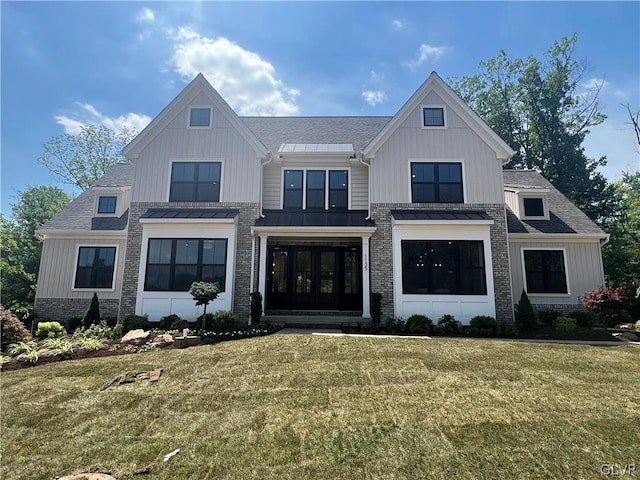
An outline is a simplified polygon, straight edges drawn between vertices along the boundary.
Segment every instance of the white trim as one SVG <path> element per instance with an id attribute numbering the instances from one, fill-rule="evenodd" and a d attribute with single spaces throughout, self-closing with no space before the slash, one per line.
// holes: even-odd
<path id="1" fill-rule="evenodd" d="M 534 193 L 528 193 L 524 194 L 520 193 L 517 193 L 518 203 L 519 217 L 522 220 L 549 220 L 550 216 L 547 193 L 536 192 Z M 526 212 L 524 202 L 525 198 L 532 199 L 541 199 L 543 206 L 543 216 L 526 216 Z"/>
<path id="2" fill-rule="evenodd" d="M 518 187 L 504 186 L 504 190 L 518 194 L 520 193 L 543 194 L 549 193 L 551 189 L 540 187 Z"/>
<path id="3" fill-rule="evenodd" d="M 122 196 L 122 195 L 115 194 L 110 192 L 106 195 L 96 192 L 95 198 L 95 202 L 94 217 L 106 218 L 112 217 L 116 217 L 117 219 Z M 115 198 L 115 207 L 113 213 L 101 213 L 98 211 L 99 207 L 99 202 L 102 197 L 109 198 Z"/>
<path id="4" fill-rule="evenodd" d="M 55 230 L 36 230 L 36 236 L 40 239 L 46 239 L 50 238 L 61 239 L 81 239 L 97 237 L 97 238 L 112 237 L 123 239 L 126 239 L 127 235 L 127 229 L 121 230 L 77 230 L 57 229 Z"/>
<path id="5" fill-rule="evenodd" d="M 261 226 L 251 227 L 251 231 L 256 233 L 261 236 L 276 236 L 289 237 L 293 236 L 312 237 L 357 237 L 370 236 L 376 231 L 376 227 L 320 227 L 298 226 L 285 227 Z"/>
<path id="6" fill-rule="evenodd" d="M 73 275 L 71 281 L 71 291 L 82 292 L 114 292 L 116 289 L 116 277 L 118 262 L 119 244 L 100 244 L 98 245 L 90 243 L 76 243 L 76 249 L 74 267 Z M 75 280 L 76 280 L 80 248 L 115 248 L 114 261 L 112 277 L 112 288 L 81 287 L 75 287 Z"/>
<path id="7" fill-rule="evenodd" d="M 592 243 L 596 240 L 602 240 L 609 236 L 605 234 L 589 234 L 585 233 L 563 234 L 523 233 L 508 233 L 507 237 L 509 242 L 517 243 L 528 242 L 555 242 L 560 241 L 572 243 Z"/>
<path id="8" fill-rule="evenodd" d="M 223 195 L 224 164 L 226 162 L 221 158 L 199 158 L 195 159 L 191 158 L 173 158 L 169 160 L 169 165 L 170 167 L 168 177 L 168 183 L 166 193 L 166 202 L 170 203 L 170 192 L 172 177 L 173 163 L 221 163 L 220 172 L 219 198 L 217 202 L 206 202 L 190 200 L 186 202 L 199 203 L 222 203 Z"/>
<path id="9" fill-rule="evenodd" d="M 235 223 L 235 218 L 140 218 L 138 223 L 145 224 L 231 224 Z"/>
<path id="10" fill-rule="evenodd" d="M 213 121 L 213 105 L 190 105 L 188 110 L 187 123 L 187 128 L 190 130 L 211 130 Z M 190 125 L 191 117 L 191 111 L 194 109 L 209 109 L 209 126 L 194 126 Z"/>
<path id="11" fill-rule="evenodd" d="M 430 203 L 437 204 L 432 202 L 413 202 L 412 194 L 413 192 L 412 183 L 411 163 L 461 163 L 461 169 L 463 192 L 463 203 L 455 203 L 461 205 L 467 202 L 467 194 L 466 163 L 464 159 L 444 158 L 408 158 L 407 166 L 409 183 L 408 186 L 408 203 Z M 452 202 L 436 202 L 439 203 L 454 203 Z"/>
<path id="12" fill-rule="evenodd" d="M 444 104 L 421 104 L 420 107 L 421 129 L 434 130 L 445 130 L 448 128 L 447 115 L 447 106 Z M 424 109 L 431 108 L 433 109 L 440 108 L 443 110 L 443 126 L 428 126 L 424 124 Z"/>
<path id="13" fill-rule="evenodd" d="M 460 225 L 494 225 L 494 219 L 482 220 L 396 220 L 392 215 L 392 226 L 397 226 L 400 228 L 410 228 L 414 226 L 425 225 L 449 225 L 453 226 Z M 455 210 L 451 210 L 452 213 L 455 213 Z"/>
<path id="14" fill-rule="evenodd" d="M 347 171 L 348 177 L 347 188 L 348 202 L 347 209 L 352 210 L 352 176 L 351 167 L 317 166 L 291 167 L 285 167 L 281 167 L 280 196 L 280 209 L 284 211 L 284 193 L 285 189 L 284 180 L 285 171 L 303 171 L 302 192 L 302 210 L 306 210 L 306 200 L 307 194 L 306 190 L 307 178 L 307 171 L 325 171 L 325 203 L 324 212 L 328 212 L 332 211 L 329 207 L 329 192 L 330 188 L 329 183 L 329 171 Z M 312 211 L 321 211 L 319 210 L 309 210 Z M 338 212 L 343 210 L 334 210 Z"/>
<path id="15" fill-rule="evenodd" d="M 541 297 L 564 298 L 571 297 L 571 289 L 569 279 L 569 269 L 567 253 L 567 249 L 564 247 L 550 247 L 546 248 L 534 247 L 520 247 L 520 252 L 524 289 L 528 296 L 533 297 Z M 567 289 L 567 293 L 546 293 L 542 292 L 538 293 L 530 293 L 527 283 L 526 268 L 524 256 L 525 251 L 563 251 L 563 257 L 565 280 Z"/>

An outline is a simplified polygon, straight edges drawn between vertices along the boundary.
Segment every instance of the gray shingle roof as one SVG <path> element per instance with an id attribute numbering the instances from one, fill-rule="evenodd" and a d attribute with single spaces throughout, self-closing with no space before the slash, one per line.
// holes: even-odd
<path id="1" fill-rule="evenodd" d="M 531 170 L 503 170 L 504 184 L 514 187 L 531 188 L 546 188 L 550 190 L 547 196 L 550 213 L 550 220 L 519 220 L 511 210 L 507 208 L 507 224 L 509 233 L 524 233 L 537 234 L 541 233 L 552 234 L 561 234 L 566 233 L 607 235 L 601 229 L 537 171 Z"/>
<path id="2" fill-rule="evenodd" d="M 393 117 L 240 117 L 246 124 L 272 153 L 277 153 L 280 145 L 284 143 L 349 143 L 353 144 L 355 151 L 360 152 Z"/>
<path id="3" fill-rule="evenodd" d="M 128 211 L 120 217 L 105 217 L 93 218 L 95 193 L 94 195 L 94 187 L 115 186 L 131 186 L 133 179 L 133 166 L 129 164 L 118 164 L 113 167 L 90 188 L 83 192 L 54 217 L 43 225 L 40 230 L 44 232 L 48 230 L 123 230 L 127 227 Z"/>

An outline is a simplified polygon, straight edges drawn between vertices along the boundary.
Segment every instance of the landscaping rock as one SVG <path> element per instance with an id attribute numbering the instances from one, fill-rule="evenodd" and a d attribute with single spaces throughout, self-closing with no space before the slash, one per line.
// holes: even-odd
<path id="1" fill-rule="evenodd" d="M 145 332 L 143 329 L 139 329 L 129 331 L 121 340 L 121 343 L 127 343 L 136 346 L 140 346 L 145 344 L 149 339 L 151 335 L 150 331 Z"/>
<path id="2" fill-rule="evenodd" d="M 199 345 L 201 341 L 201 336 L 189 336 L 185 337 L 175 337 L 175 348 L 181 349 L 193 346 Z"/>
<path id="3" fill-rule="evenodd" d="M 640 338 L 636 334 L 629 332 L 623 332 L 619 334 L 620 337 L 629 341 L 637 342 L 640 341 Z"/>
<path id="4" fill-rule="evenodd" d="M 634 330 L 634 324 L 630 323 L 622 323 L 624 324 L 619 324 L 615 326 L 615 329 L 624 330 Z"/>
<path id="5" fill-rule="evenodd" d="M 158 347 L 164 347 L 170 345 L 174 343 L 174 340 L 172 336 L 168 334 L 161 334 L 153 338 L 150 343 Z"/>

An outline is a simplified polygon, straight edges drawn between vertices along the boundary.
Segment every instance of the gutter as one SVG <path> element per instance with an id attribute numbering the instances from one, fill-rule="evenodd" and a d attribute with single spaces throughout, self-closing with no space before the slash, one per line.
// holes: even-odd
<path id="1" fill-rule="evenodd" d="M 367 166 L 368 170 L 368 209 L 367 207 L 368 214 L 365 220 L 370 220 L 371 218 L 371 175 L 370 164 L 365 162 L 364 161 L 364 155 L 361 151 L 359 155 L 358 154 L 358 159 L 360 163 L 366 166 Z"/>

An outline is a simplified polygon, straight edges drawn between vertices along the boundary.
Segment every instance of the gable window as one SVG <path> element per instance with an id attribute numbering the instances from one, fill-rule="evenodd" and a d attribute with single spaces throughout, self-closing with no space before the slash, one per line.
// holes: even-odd
<path id="1" fill-rule="evenodd" d="M 98 207 L 97 214 L 115 214 L 116 210 L 117 196 L 100 196 L 98 202 Z"/>
<path id="2" fill-rule="evenodd" d="M 197 281 L 218 282 L 221 291 L 225 291 L 227 239 L 149 239 L 145 283 L 145 291 L 188 291 L 192 283 Z"/>
<path id="3" fill-rule="evenodd" d="M 326 172 L 323 170 L 307 170 L 306 193 L 306 209 L 311 210 L 325 210 L 325 182 Z"/>
<path id="4" fill-rule="evenodd" d="M 303 174 L 302 170 L 286 170 L 284 174 L 284 188 L 283 209 L 302 209 L 303 201 Z"/>
<path id="5" fill-rule="evenodd" d="M 524 211 L 524 217 L 544 217 L 544 206 L 542 198 L 534 197 L 523 197 Z"/>
<path id="6" fill-rule="evenodd" d="M 174 162 L 172 166 L 171 181 L 169 201 L 219 202 L 220 192 L 221 162 Z"/>
<path id="7" fill-rule="evenodd" d="M 423 127 L 445 127 L 444 111 L 444 107 L 423 107 Z"/>
<path id="8" fill-rule="evenodd" d="M 116 247 L 80 247 L 79 249 L 74 288 L 105 288 L 110 289 L 113 285 L 113 278 Z"/>
<path id="9" fill-rule="evenodd" d="M 463 203 L 463 192 L 462 169 L 461 163 L 457 163 L 411 162 L 411 177 L 412 199 L 412 203 Z"/>
<path id="10" fill-rule="evenodd" d="M 564 255 L 563 250 L 523 250 L 523 254 L 527 289 L 527 293 L 541 293 L 564 294 L 568 293 Z"/>
<path id="11" fill-rule="evenodd" d="M 329 210 L 347 210 L 348 206 L 348 172 L 345 170 L 329 170 Z"/>
<path id="12" fill-rule="evenodd" d="M 189 119 L 189 127 L 211 127 L 211 108 L 190 108 Z"/>
<path id="13" fill-rule="evenodd" d="M 484 247 L 482 241 L 446 241 L 402 240 L 401 244 L 402 254 L 402 281 L 404 294 L 445 294 L 468 295 L 486 295 L 487 291 L 484 258 Z"/>

